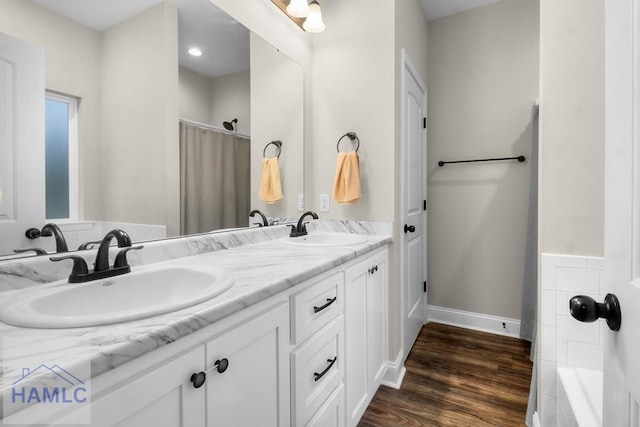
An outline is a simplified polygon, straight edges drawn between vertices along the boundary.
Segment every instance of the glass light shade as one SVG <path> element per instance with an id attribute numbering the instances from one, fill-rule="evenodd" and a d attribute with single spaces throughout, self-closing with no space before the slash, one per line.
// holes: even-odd
<path id="1" fill-rule="evenodd" d="M 304 30 L 311 33 L 318 33 L 324 31 L 325 25 L 322 19 L 322 15 L 319 3 L 315 0 L 310 3 L 309 7 L 310 11 L 303 25 Z"/>
<path id="2" fill-rule="evenodd" d="M 303 18 L 307 17 L 310 11 L 310 7 L 307 3 L 307 0 L 291 0 L 289 4 L 286 9 L 288 14 L 293 17 L 299 18 Z"/>

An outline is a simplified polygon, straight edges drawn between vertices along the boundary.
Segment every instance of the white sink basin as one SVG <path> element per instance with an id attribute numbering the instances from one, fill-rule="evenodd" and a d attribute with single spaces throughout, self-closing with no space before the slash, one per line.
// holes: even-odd
<path id="1" fill-rule="evenodd" d="M 81 284 L 68 284 L 66 280 L 57 282 L 43 288 L 25 291 L 0 307 L 0 320 L 13 326 L 40 328 L 66 328 L 92 326 L 125 322 L 179 310 L 213 298 L 228 290 L 233 284 L 233 280 L 229 273 L 217 268 L 204 266 L 181 266 L 173 264 L 149 267 L 134 267 L 131 273 Z"/>
<path id="2" fill-rule="evenodd" d="M 304 236 L 292 238 L 288 237 L 283 239 L 284 242 L 294 245 L 323 247 L 324 246 L 347 246 L 365 243 L 367 239 L 364 235 L 347 233 L 330 233 L 315 233 Z"/>

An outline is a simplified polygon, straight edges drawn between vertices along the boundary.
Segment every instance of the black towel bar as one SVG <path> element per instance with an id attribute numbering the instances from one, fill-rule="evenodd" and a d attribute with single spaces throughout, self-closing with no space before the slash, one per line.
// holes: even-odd
<path id="1" fill-rule="evenodd" d="M 519 162 L 523 162 L 526 160 L 525 156 L 518 156 L 514 157 L 493 158 L 483 159 L 466 160 L 448 161 L 439 161 L 438 164 L 441 167 L 445 165 L 445 164 L 462 163 L 483 162 L 494 161 L 517 160 Z"/>

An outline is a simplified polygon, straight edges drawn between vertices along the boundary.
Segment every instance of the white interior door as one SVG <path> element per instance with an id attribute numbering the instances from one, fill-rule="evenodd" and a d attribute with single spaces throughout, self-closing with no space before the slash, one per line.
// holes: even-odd
<path id="1" fill-rule="evenodd" d="M 25 236 L 25 231 L 31 227 L 43 227 L 45 218 L 44 137 L 44 52 L 40 47 L 0 33 L 0 223 L 0 255 L 10 253 L 18 247 L 34 246 Z"/>
<path id="2" fill-rule="evenodd" d="M 425 289 L 426 265 L 426 227 L 425 214 L 426 186 L 424 182 L 424 170 L 426 162 L 426 131 L 424 123 L 426 115 L 426 89 L 419 75 L 403 50 L 403 127 L 402 131 L 403 145 L 402 165 L 403 207 L 403 284 L 404 342 L 404 358 L 408 356 L 418 334 L 426 321 Z"/>
<path id="3" fill-rule="evenodd" d="M 603 426 L 640 426 L 640 341 L 638 334 L 640 323 L 640 185 L 640 132 L 639 126 L 640 102 L 640 50 L 638 33 L 640 29 L 640 0 L 605 1 L 606 13 L 606 106 L 605 193 L 605 271 L 604 282 L 608 293 L 616 294 L 620 303 L 622 315 L 621 329 L 616 332 L 605 329 L 604 389 Z"/>

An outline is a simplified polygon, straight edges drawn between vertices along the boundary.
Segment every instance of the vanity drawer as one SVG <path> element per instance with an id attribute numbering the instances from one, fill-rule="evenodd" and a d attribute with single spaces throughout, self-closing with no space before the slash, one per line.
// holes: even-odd
<path id="1" fill-rule="evenodd" d="M 304 426 L 307 422 L 333 393 L 337 388 L 343 384 L 344 372 L 344 316 L 340 315 L 309 340 L 292 352 L 291 359 L 293 384 L 292 397 L 292 406 L 294 413 L 295 426 Z"/>
<path id="2" fill-rule="evenodd" d="M 343 312 L 344 296 L 343 288 L 344 280 L 344 276 L 341 272 L 335 274 L 312 285 L 304 291 L 292 296 L 291 300 L 292 312 L 292 339 L 294 344 L 299 344 L 309 337 L 328 323 L 339 314 Z"/>
<path id="3" fill-rule="evenodd" d="M 345 424 L 345 416 L 344 412 L 345 408 L 345 401 L 344 384 L 340 384 L 339 386 L 332 394 L 325 403 L 311 419 L 305 425 L 305 427 L 343 427 Z"/>

